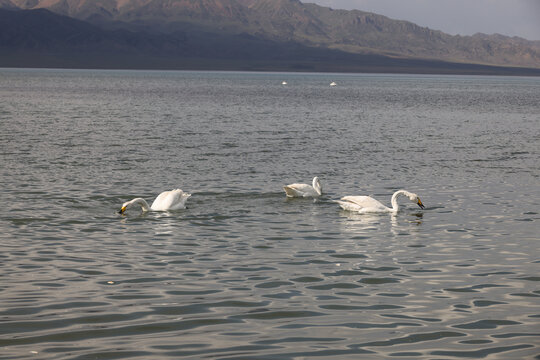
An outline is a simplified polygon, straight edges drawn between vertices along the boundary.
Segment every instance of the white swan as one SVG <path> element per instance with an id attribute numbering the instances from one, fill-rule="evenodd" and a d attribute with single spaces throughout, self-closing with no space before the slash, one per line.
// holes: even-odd
<path id="1" fill-rule="evenodd" d="M 150 207 L 143 198 L 136 198 L 124 203 L 118 213 L 123 214 L 127 209 L 129 207 L 136 204 L 141 206 L 142 211 L 163 211 L 184 209 L 186 200 L 192 195 L 184 192 L 180 189 L 173 189 L 175 190 L 165 191 L 158 195 Z"/>
<path id="2" fill-rule="evenodd" d="M 331 81 L 330 86 L 335 86 L 338 84 L 336 82 L 332 82 Z"/>
<path id="3" fill-rule="evenodd" d="M 361 213 L 391 213 L 396 214 L 399 210 L 399 205 L 397 201 L 398 197 L 405 196 L 409 198 L 409 200 L 417 204 L 420 208 L 424 209 L 424 206 L 418 195 L 404 190 L 399 190 L 394 193 L 391 199 L 392 208 L 388 208 L 378 201 L 371 197 L 367 196 L 346 196 L 336 201 L 344 210 L 353 211 Z"/>
<path id="4" fill-rule="evenodd" d="M 322 188 L 318 176 L 313 178 L 312 186 L 307 184 L 290 184 L 283 187 L 286 193 L 286 197 L 318 197 L 322 195 Z"/>

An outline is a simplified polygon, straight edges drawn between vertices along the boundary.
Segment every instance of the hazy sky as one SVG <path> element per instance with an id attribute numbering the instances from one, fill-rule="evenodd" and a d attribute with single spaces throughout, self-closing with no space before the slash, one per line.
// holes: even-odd
<path id="1" fill-rule="evenodd" d="M 519 36 L 531 40 L 540 40 L 540 0 L 301 0 L 305 3 L 309 2 L 338 9 L 357 9 L 377 13 L 395 19 L 410 21 L 422 26 L 452 34 L 471 35 L 478 32 L 490 34 L 497 33 L 510 36 Z"/>

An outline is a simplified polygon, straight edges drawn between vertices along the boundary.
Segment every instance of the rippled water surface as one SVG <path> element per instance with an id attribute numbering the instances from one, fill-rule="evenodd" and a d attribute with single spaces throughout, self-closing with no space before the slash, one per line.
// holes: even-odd
<path id="1" fill-rule="evenodd" d="M 451 359 L 455 358 L 540 359 L 540 225 L 540 79 L 491 77 L 172 72 L 17 70 L 0 70 L 0 325 L 0 359 L 382 359 Z M 333 200 L 345 195 L 372 195 L 388 205 L 393 191 L 403 188 L 419 194 L 427 209 L 405 202 L 397 215 L 360 215 L 340 210 Z M 178 187 L 192 194 L 185 211 L 143 213 L 133 208 L 123 215 L 117 213 L 123 202 L 139 196 L 151 201 L 159 192 Z M 309 182 L 319 175 L 326 195 L 318 200 L 287 200 L 281 186 L 294 182 Z"/>

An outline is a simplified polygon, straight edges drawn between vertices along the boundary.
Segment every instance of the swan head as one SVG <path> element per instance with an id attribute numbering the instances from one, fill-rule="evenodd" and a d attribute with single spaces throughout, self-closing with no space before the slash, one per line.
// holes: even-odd
<path id="1" fill-rule="evenodd" d="M 322 186 L 318 177 L 317 176 L 313 178 L 312 187 L 313 185 L 313 187 L 319 195 L 322 195 Z"/>
<path id="2" fill-rule="evenodd" d="M 408 195 L 409 200 L 415 203 L 422 209 L 426 208 L 425 207 L 420 199 L 420 198 L 417 194 L 411 193 L 406 194 Z"/>
<path id="3" fill-rule="evenodd" d="M 125 210 L 126 211 L 128 207 L 129 206 L 133 204 L 133 200 L 123 203 L 121 209 L 117 212 L 120 214 L 124 214 Z"/>

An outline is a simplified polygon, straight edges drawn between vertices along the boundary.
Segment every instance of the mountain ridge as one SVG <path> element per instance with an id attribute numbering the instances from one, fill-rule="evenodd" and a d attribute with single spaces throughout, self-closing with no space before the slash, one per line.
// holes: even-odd
<path id="1" fill-rule="evenodd" d="M 168 54 L 181 55 L 187 53 L 181 48 L 175 49 L 193 35 L 201 40 L 200 47 L 213 46 L 203 43 L 214 34 L 224 40 L 233 40 L 235 51 L 242 47 L 240 43 L 249 39 L 251 45 L 257 43 L 257 49 L 268 45 L 275 51 L 282 43 L 289 51 L 294 47 L 315 56 L 325 53 L 324 57 L 335 51 L 334 56 L 345 57 L 363 56 L 379 56 L 412 61 L 423 60 L 496 66 L 540 68 L 540 43 L 516 37 L 512 38 L 500 35 L 477 34 L 466 37 L 450 35 L 405 21 L 393 20 L 383 16 L 357 10 L 338 10 L 293 0 L 94 0 L 0 0 L 0 9 L 18 10 L 31 9 L 45 9 L 54 13 L 83 21 L 103 30 L 122 35 L 121 43 L 131 37 L 141 37 L 145 42 L 167 44 Z M 200 52 L 193 38 L 189 45 L 191 51 Z M 166 52 L 157 52 L 166 57 Z M 216 54 L 206 53 L 210 57 Z M 222 46 L 224 51 L 231 51 Z"/>

